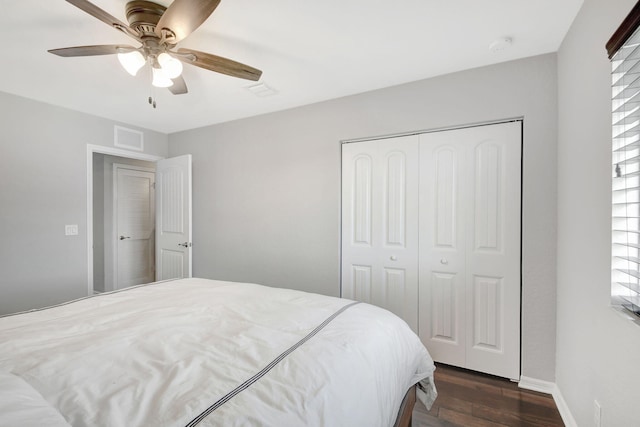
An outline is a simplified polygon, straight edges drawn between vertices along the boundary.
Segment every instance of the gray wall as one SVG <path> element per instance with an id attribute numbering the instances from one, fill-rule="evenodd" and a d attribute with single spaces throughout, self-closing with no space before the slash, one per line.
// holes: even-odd
<path id="1" fill-rule="evenodd" d="M 632 0 L 585 0 L 583 7 L 558 52 L 559 103 L 558 192 L 558 244 L 557 383 L 578 425 L 593 426 L 594 399 L 602 405 L 602 426 L 616 427 L 638 425 L 640 412 L 638 385 L 640 381 L 640 326 L 627 320 L 610 307 L 611 207 L 611 70 L 605 49 L 606 42 L 636 2 Z"/>
<path id="2" fill-rule="evenodd" d="M 482 122 L 519 116 L 524 116 L 523 249 L 523 375 L 553 382 L 555 370 L 555 299 L 557 98 L 555 54 L 541 56 L 453 74 L 280 112 L 170 135 L 169 142 L 170 156 L 193 153 L 194 193 L 194 276 L 253 282 L 339 296 L 340 246 L 340 140 Z"/>
<path id="3" fill-rule="evenodd" d="M 0 145 L 0 275 L 0 314 L 34 308 L 85 296 L 87 291 L 87 144 L 113 146 L 115 122 L 56 107 L 0 92 L 0 127 L 2 134 Z M 160 156 L 167 155 L 168 136 L 145 130 L 145 152 Z M 79 236 L 64 236 L 64 224 L 79 224 Z"/>

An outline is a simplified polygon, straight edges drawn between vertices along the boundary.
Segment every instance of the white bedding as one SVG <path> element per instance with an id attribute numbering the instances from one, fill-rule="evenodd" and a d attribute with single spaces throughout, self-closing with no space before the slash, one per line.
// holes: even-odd
<path id="1" fill-rule="evenodd" d="M 21 378 L 10 373 L 0 372 L 0 427 L 14 427 L 18 426 L 23 427 L 71 427 L 57 410 L 50 405 L 37 391 Z"/>
<path id="2" fill-rule="evenodd" d="M 256 285 L 195 279 L 183 279 L 141 286 L 85 299 L 52 308 L 0 318 L 0 373 L 10 373 L 24 380 L 73 426 L 368 426 L 391 426 L 395 421 L 403 395 L 411 385 L 420 382 L 418 397 L 429 407 L 435 397 L 433 382 L 433 361 L 417 337 L 401 319 L 382 309 L 348 300 Z"/>

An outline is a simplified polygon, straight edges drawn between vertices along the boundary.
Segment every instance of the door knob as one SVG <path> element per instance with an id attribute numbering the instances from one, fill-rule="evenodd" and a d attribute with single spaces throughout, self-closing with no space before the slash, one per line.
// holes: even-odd
<path id="1" fill-rule="evenodd" d="M 119 240 L 130 239 L 130 236 L 125 236 L 121 235 L 119 238 Z"/>
<path id="2" fill-rule="evenodd" d="M 397 256 L 393 255 L 391 257 L 390 255 L 390 260 L 392 261 L 396 261 L 398 259 Z"/>
<path id="3" fill-rule="evenodd" d="M 191 246 L 191 243 L 187 242 L 183 242 L 185 243 L 179 243 L 178 245 L 186 248 Z"/>
<path id="4" fill-rule="evenodd" d="M 448 260 L 446 258 L 442 258 L 440 261 L 440 263 L 444 265 L 448 264 Z"/>

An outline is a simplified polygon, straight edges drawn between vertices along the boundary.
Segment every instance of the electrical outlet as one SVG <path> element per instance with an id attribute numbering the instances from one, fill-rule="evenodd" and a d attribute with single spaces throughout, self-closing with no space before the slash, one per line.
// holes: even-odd
<path id="1" fill-rule="evenodd" d="M 597 427 L 601 427 L 601 407 L 598 401 L 594 399 L 594 426 Z"/>
<path id="2" fill-rule="evenodd" d="M 76 224 L 72 224 L 74 225 L 65 225 L 65 235 L 67 236 L 78 235 L 78 225 Z"/>

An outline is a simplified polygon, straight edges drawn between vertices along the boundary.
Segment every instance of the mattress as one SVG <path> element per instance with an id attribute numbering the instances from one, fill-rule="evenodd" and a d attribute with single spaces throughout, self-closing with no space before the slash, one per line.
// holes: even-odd
<path id="1" fill-rule="evenodd" d="M 0 396 L 23 396 L 15 405 L 0 406 L 0 425 L 43 425 L 41 416 L 59 417 L 54 425 L 101 426 L 392 426 L 404 395 L 413 384 L 418 384 L 418 398 L 429 408 L 436 395 L 433 379 L 434 363 L 419 339 L 400 318 L 381 308 L 344 299 L 253 284 L 217 281 L 193 278 L 154 283 L 100 295 L 49 308 L 0 318 Z"/>

